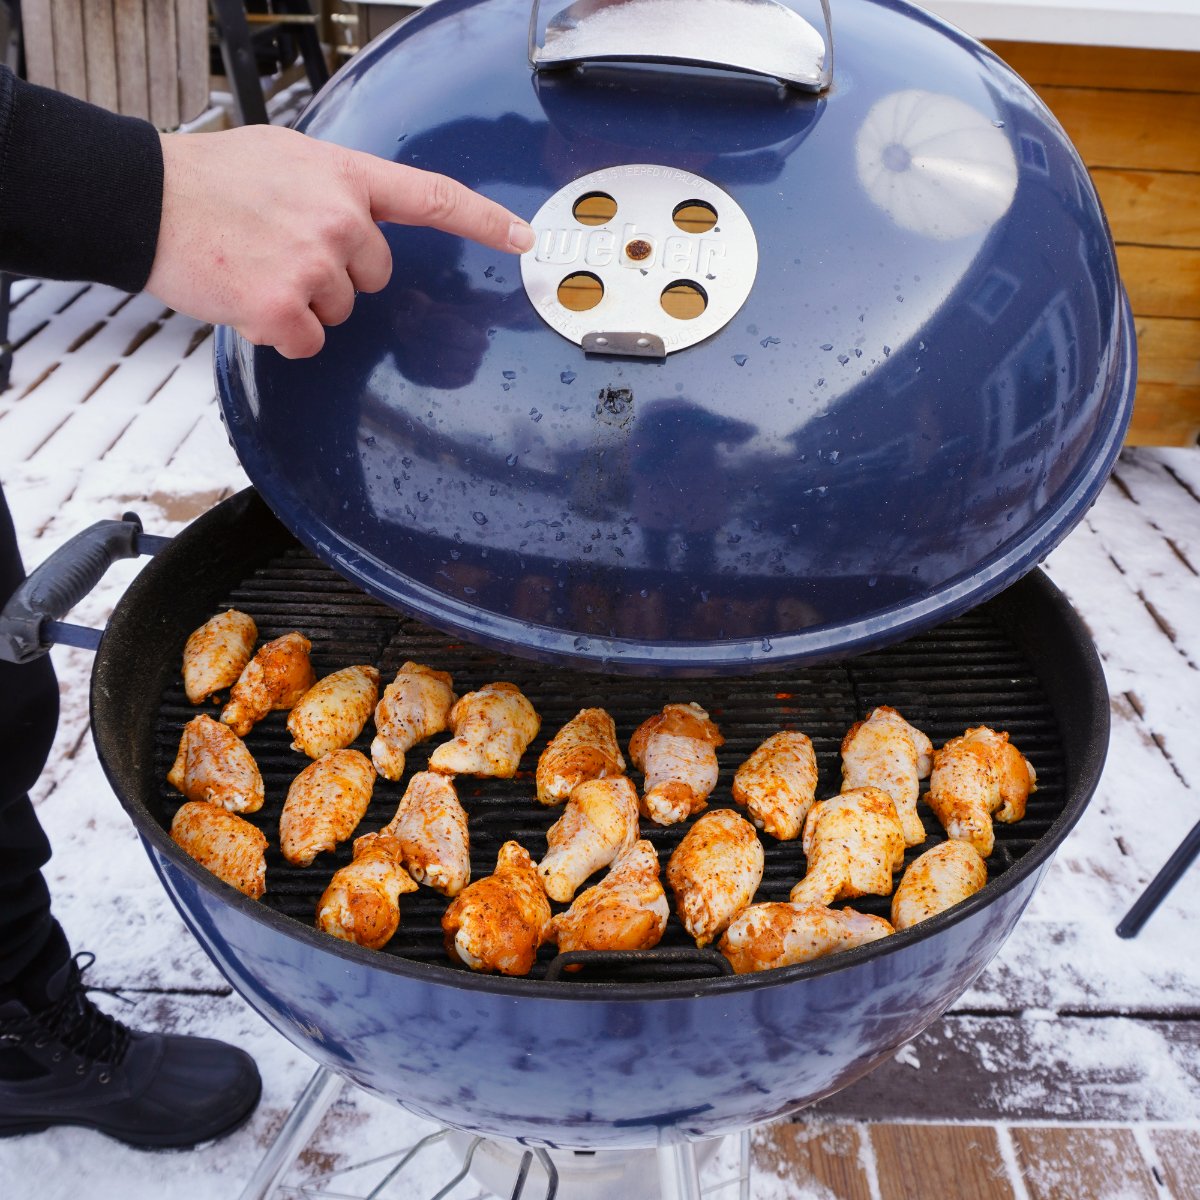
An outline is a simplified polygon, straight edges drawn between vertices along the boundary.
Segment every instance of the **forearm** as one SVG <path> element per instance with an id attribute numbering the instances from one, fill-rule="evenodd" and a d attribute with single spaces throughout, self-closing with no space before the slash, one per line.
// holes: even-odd
<path id="1" fill-rule="evenodd" d="M 127 291 L 141 291 L 149 275 L 157 244 L 163 192 L 163 164 L 159 135 L 149 123 L 119 116 L 50 90 L 24 83 L 0 66 L 0 270 L 47 278 L 80 279 L 110 284 Z"/>

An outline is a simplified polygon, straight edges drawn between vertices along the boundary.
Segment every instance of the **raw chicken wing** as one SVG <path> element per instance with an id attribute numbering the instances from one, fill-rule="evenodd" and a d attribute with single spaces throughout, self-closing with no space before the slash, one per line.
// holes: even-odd
<path id="1" fill-rule="evenodd" d="M 969 842 L 948 840 L 920 855 L 905 872 L 893 897 L 891 908 L 892 922 L 896 929 L 906 929 L 955 905 L 981 889 L 987 881 L 987 870 L 983 858 Z"/>
<path id="2" fill-rule="evenodd" d="M 467 819 L 450 778 L 433 772 L 421 772 L 413 775 L 393 818 L 382 832 L 394 838 L 400 846 L 400 861 L 418 883 L 423 883 L 448 897 L 456 897 L 471 879 Z"/>
<path id="3" fill-rule="evenodd" d="M 669 906 L 659 879 L 660 869 L 657 855 L 650 841 L 639 840 L 615 862 L 602 881 L 579 895 L 566 913 L 553 918 L 548 929 L 547 940 L 557 942 L 560 953 L 579 950 L 631 951 L 650 949 L 661 941 L 669 916 Z"/>
<path id="4" fill-rule="evenodd" d="M 842 792 L 870 786 L 878 788 L 891 796 L 903 829 L 906 845 L 918 845 L 925 840 L 926 834 L 917 809 L 920 779 L 928 775 L 931 768 L 932 745 L 927 736 L 910 724 L 893 708 L 881 706 L 872 710 L 866 721 L 855 723 L 842 741 Z"/>
<path id="5" fill-rule="evenodd" d="M 615 725 L 611 716 L 602 708 L 588 708 L 581 711 L 558 732 L 541 754 L 536 771 L 537 797 L 542 804 L 552 805 L 568 799 L 576 787 L 588 780 L 622 775 L 626 765 L 616 739 Z"/>
<path id="6" fill-rule="evenodd" d="M 247 820 L 203 801 L 191 801 L 182 805 L 175 815 L 170 831 L 172 839 L 190 856 L 218 878 L 253 899 L 259 899 L 265 892 L 265 851 L 268 843 L 265 835 Z"/>
<path id="7" fill-rule="evenodd" d="M 799 836 L 806 816 L 814 801 L 818 777 L 818 766 L 811 741 L 803 732 L 783 731 L 771 736 L 758 747 L 737 771 L 731 788 L 734 801 L 747 809 L 754 824 L 779 840 L 792 840 Z"/>
<path id="8" fill-rule="evenodd" d="M 522 755 L 540 729 L 540 718 L 527 698 L 511 683 L 497 681 L 462 697 L 449 712 L 449 724 L 456 737 L 437 748 L 430 757 L 429 768 L 443 773 L 505 778 L 515 775 Z"/>
<path id="9" fill-rule="evenodd" d="M 822 906 L 785 903 L 765 903 L 748 907 L 727 929 L 718 946 L 738 975 L 806 962 L 828 955 L 845 951 L 892 934 L 895 930 L 886 920 L 845 908 L 839 912 Z"/>
<path id="10" fill-rule="evenodd" d="M 645 775 L 645 788 L 641 803 L 641 813 L 661 825 L 674 824 L 703 809 L 718 777 L 716 748 L 725 741 L 705 710 L 694 702 L 687 704 L 669 704 L 638 727 L 630 741 L 630 758 Z"/>
<path id="11" fill-rule="evenodd" d="M 183 676 L 186 695 L 191 704 L 199 704 L 211 694 L 235 683 L 250 660 L 257 637 L 257 627 L 251 617 L 233 608 L 213 617 L 189 636 L 183 652 Z"/>
<path id="12" fill-rule="evenodd" d="M 190 800 L 202 800 L 233 812 L 255 812 L 264 804 L 264 785 L 257 764 L 245 744 L 226 726 L 204 714 L 191 719 L 183 729 L 176 759 L 167 776 L 168 782 Z"/>
<path id="13" fill-rule="evenodd" d="M 639 838 L 636 788 L 626 776 L 587 781 L 575 789 L 561 817 L 547 832 L 548 852 L 537 868 L 547 895 L 560 903 L 570 902 L 578 887 L 594 872 L 624 854 Z"/>
<path id="14" fill-rule="evenodd" d="M 893 888 L 893 874 L 902 865 L 905 849 L 904 835 L 894 804 L 886 792 L 874 787 L 863 787 L 815 804 L 806 818 L 803 846 L 808 862 L 807 874 L 791 890 L 790 899 L 793 904 L 827 906 L 835 900 L 869 894 L 889 895 Z"/>
<path id="15" fill-rule="evenodd" d="M 495 873 L 471 884 L 452 902 L 442 918 L 446 949 L 452 961 L 461 961 L 475 971 L 498 971 L 507 975 L 526 975 L 531 969 L 551 918 L 551 911 L 529 853 L 514 840 L 501 846 Z"/>
<path id="16" fill-rule="evenodd" d="M 935 753 L 928 802 L 951 839 L 970 842 L 984 859 L 992 853 L 994 842 L 993 817 L 1008 824 L 1023 818 L 1028 797 L 1036 788 L 1036 774 L 1032 766 L 1009 741 L 1007 732 L 997 732 L 985 727 L 974 727 L 949 742 Z"/>
<path id="17" fill-rule="evenodd" d="M 263 645 L 247 665 L 232 688 L 229 700 L 221 714 L 221 720 L 242 738 L 271 711 L 291 708 L 317 682 L 309 657 L 312 642 L 299 632 L 291 632 Z"/>
<path id="18" fill-rule="evenodd" d="M 285 858 L 294 865 L 308 866 L 319 852 L 330 851 L 353 834 L 369 806 L 376 774 L 370 761 L 360 752 L 353 750 L 336 750 L 313 762 L 298 775 L 290 786 L 280 819 L 280 847 Z"/>
<path id="19" fill-rule="evenodd" d="M 364 835 L 354 841 L 354 861 L 336 871 L 319 902 L 316 923 L 318 928 L 331 935 L 373 949 L 379 949 L 391 939 L 400 923 L 399 895 L 417 890 L 417 885 L 400 864 L 400 848 L 396 840 L 382 833 Z"/>
<path id="20" fill-rule="evenodd" d="M 406 752 L 419 742 L 447 728 L 451 709 L 456 700 L 450 674 L 410 661 L 402 665 L 393 682 L 388 685 L 375 711 L 376 734 L 371 747 L 372 760 L 380 775 L 391 781 L 398 781 L 404 773 Z"/>
<path id="21" fill-rule="evenodd" d="M 684 836 L 669 860 L 666 875 L 675 897 L 677 911 L 686 929 L 700 948 L 712 942 L 753 899 L 762 878 L 764 867 L 764 851 L 753 826 L 733 810 L 721 809 L 703 815 Z"/>
<path id="22" fill-rule="evenodd" d="M 361 732 L 376 703 L 380 678 L 378 670 L 371 665 L 354 665 L 335 672 L 319 680 L 292 708 L 286 726 L 294 738 L 292 748 L 316 760 L 323 755 L 349 746 Z"/>

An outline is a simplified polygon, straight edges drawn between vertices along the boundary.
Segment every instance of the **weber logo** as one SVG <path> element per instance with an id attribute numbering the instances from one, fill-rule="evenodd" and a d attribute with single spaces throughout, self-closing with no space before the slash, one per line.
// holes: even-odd
<path id="1" fill-rule="evenodd" d="M 659 237 L 626 223 L 619 232 L 605 228 L 590 231 L 578 228 L 545 229 L 540 232 L 535 249 L 537 262 L 553 265 L 604 268 L 617 264 L 636 271 L 654 268 L 677 275 L 693 275 L 710 280 L 717 278 L 729 251 L 728 243 L 718 238 L 700 238 L 677 235 Z"/>

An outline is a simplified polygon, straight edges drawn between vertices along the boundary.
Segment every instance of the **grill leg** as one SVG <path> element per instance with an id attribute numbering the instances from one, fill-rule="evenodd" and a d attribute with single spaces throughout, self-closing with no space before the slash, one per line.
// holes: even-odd
<path id="1" fill-rule="evenodd" d="M 701 1191 L 694 1145 L 690 1141 L 683 1140 L 660 1145 L 657 1152 L 661 1195 L 662 1200 L 701 1200 Z"/>
<path id="2" fill-rule="evenodd" d="M 284 1176 L 307 1145 L 320 1122 L 341 1091 L 344 1080 L 324 1067 L 319 1067 L 301 1093 L 288 1117 L 241 1195 L 241 1200 L 269 1200 Z"/>

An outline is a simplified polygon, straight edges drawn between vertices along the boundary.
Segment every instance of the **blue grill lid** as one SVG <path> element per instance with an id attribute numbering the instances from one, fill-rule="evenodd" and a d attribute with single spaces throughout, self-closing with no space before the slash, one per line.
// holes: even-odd
<path id="1" fill-rule="evenodd" d="M 1031 89 L 979 43 L 900 0 L 840 0 L 833 8 L 836 55 L 832 89 L 816 96 L 748 75 L 659 65 L 601 64 L 536 75 L 527 62 L 528 0 L 440 0 L 361 53 L 323 90 L 298 123 L 309 134 L 458 178 L 528 217 L 581 175 L 630 163 L 663 164 L 707 179 L 736 200 L 758 239 L 757 277 L 737 316 L 707 340 L 662 359 L 593 357 L 543 322 L 522 285 L 520 262 L 433 231 L 385 226 L 396 267 L 386 290 L 364 297 L 314 360 L 292 362 L 219 329 L 215 373 L 229 435 L 251 479 L 288 528 L 351 581 L 435 626 L 510 652 L 602 670 L 665 674 L 731 672 L 841 656 L 897 640 L 981 603 L 1038 563 L 1091 506 L 1118 452 L 1132 405 L 1136 361 L 1132 326 L 1103 212 L 1078 153 Z"/>

